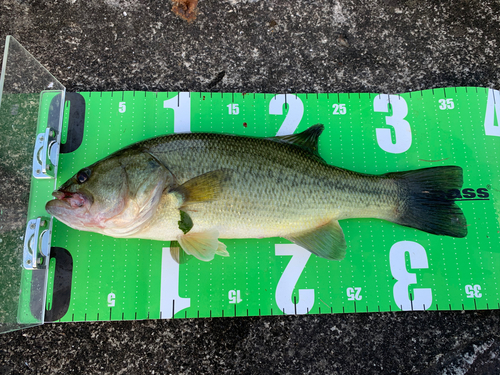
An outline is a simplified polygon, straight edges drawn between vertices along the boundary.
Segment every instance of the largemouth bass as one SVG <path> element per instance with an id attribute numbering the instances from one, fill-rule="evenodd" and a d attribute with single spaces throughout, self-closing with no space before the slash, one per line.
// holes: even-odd
<path id="1" fill-rule="evenodd" d="M 99 233 L 118 238 L 138 238 L 176 242 L 171 247 L 207 262 L 216 254 L 229 255 L 220 238 L 252 238 L 283 237 L 323 258 L 342 260 L 348 247 L 338 220 L 353 218 L 378 218 L 438 235 L 465 237 L 468 231 L 464 214 L 454 201 L 446 198 L 446 191 L 462 188 L 462 169 L 454 165 L 378 175 L 367 175 L 329 165 L 318 154 L 318 138 L 324 129 L 323 125 L 316 125 L 299 134 L 269 138 L 259 138 L 207 133 L 174 134 L 155 138 L 131 145 L 81 170 L 54 192 L 55 199 L 46 204 L 46 211 L 72 228 Z"/>

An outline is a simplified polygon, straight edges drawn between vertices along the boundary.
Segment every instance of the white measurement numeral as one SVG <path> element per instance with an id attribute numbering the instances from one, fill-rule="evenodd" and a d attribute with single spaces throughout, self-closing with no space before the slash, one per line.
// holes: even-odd
<path id="1" fill-rule="evenodd" d="M 345 104 L 333 104 L 333 114 L 336 115 L 342 115 L 346 114 L 347 111 L 346 106 Z"/>
<path id="2" fill-rule="evenodd" d="M 115 301 L 116 295 L 113 293 L 109 293 L 108 296 L 107 300 L 108 304 L 108 307 L 114 307 L 115 305 Z"/>
<path id="3" fill-rule="evenodd" d="M 277 136 L 293 134 L 297 128 L 301 120 L 304 113 L 304 106 L 300 98 L 294 95 L 277 94 L 270 102 L 269 105 L 269 114 L 276 115 L 283 115 L 283 107 L 285 103 L 285 99 L 288 106 L 288 112 L 278 132 L 277 131 Z"/>
<path id="4" fill-rule="evenodd" d="M 126 102 L 119 102 L 119 109 L 118 109 L 120 113 L 125 113 L 126 111 Z"/>
<path id="5" fill-rule="evenodd" d="M 374 111 L 379 112 L 389 112 L 389 104 L 392 108 L 392 116 L 385 116 L 386 124 L 392 126 L 393 130 L 385 128 L 376 128 L 376 138 L 379 145 L 384 151 L 397 154 L 402 153 L 408 150 L 412 143 L 412 136 L 410 124 L 405 119 L 408 113 L 408 107 L 404 98 L 396 95 L 377 95 L 374 100 Z M 393 143 L 392 136 L 392 132 L 394 132 L 395 138 L 395 143 Z"/>
<path id="6" fill-rule="evenodd" d="M 228 292 L 229 303 L 234 304 L 236 304 L 242 302 L 242 300 L 240 294 L 240 290 L 232 290 Z"/>
<path id="7" fill-rule="evenodd" d="M 409 254 L 411 269 L 415 269 L 428 268 L 428 262 L 425 249 L 418 243 L 411 241 L 401 241 L 396 243 L 391 247 L 390 254 L 390 266 L 392 275 L 397 281 L 394 286 L 393 292 L 395 301 L 398 307 L 402 310 L 424 310 L 429 308 L 432 303 L 432 290 L 429 288 L 414 288 L 414 295 L 411 301 L 409 297 L 409 285 L 417 283 L 417 276 L 413 273 L 409 273 L 406 267 L 405 253 Z"/>
<path id="8" fill-rule="evenodd" d="M 172 318 L 178 312 L 186 308 L 190 307 L 190 298 L 179 297 L 179 265 L 171 256 L 169 247 L 163 247 L 162 250 L 161 286 L 160 299 L 160 309 L 162 318 Z"/>
<path id="9" fill-rule="evenodd" d="M 163 102 L 163 107 L 174 110 L 174 133 L 186 133 L 190 132 L 190 103 L 191 101 L 189 92 L 179 92 L 177 96 L 174 97 Z"/>
<path id="10" fill-rule="evenodd" d="M 467 295 L 467 298 L 482 298 L 481 287 L 480 285 L 466 285 L 465 287 L 465 291 Z"/>
<path id="11" fill-rule="evenodd" d="M 313 289 L 298 289 L 299 298 L 296 304 L 292 300 L 292 294 L 298 280 L 311 254 L 310 252 L 299 246 L 294 244 L 275 244 L 275 254 L 279 256 L 293 256 L 284 271 L 278 283 L 275 296 L 278 307 L 287 314 L 292 314 L 296 312 L 298 314 L 306 314 L 313 307 L 315 298 Z"/>
<path id="12" fill-rule="evenodd" d="M 239 113 L 239 108 L 238 104 L 228 104 L 227 107 L 228 107 L 228 111 L 230 115 L 238 115 Z"/>
<path id="13" fill-rule="evenodd" d="M 486 111 L 484 124 L 485 134 L 492 136 L 500 136 L 500 92 L 496 90 L 489 89 L 487 101 Z M 495 126 L 495 118 L 497 123 Z"/>
<path id="14" fill-rule="evenodd" d="M 348 300 L 353 301 L 358 300 L 358 301 L 362 300 L 362 296 L 360 295 L 362 288 L 360 287 L 350 287 L 345 291 L 347 292 Z"/>
<path id="15" fill-rule="evenodd" d="M 454 109 L 454 103 L 452 98 L 447 98 L 449 99 L 439 99 L 439 109 L 441 110 Z"/>

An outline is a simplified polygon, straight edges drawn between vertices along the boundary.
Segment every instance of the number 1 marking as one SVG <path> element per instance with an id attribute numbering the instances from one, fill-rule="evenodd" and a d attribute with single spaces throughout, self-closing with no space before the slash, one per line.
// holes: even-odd
<path id="1" fill-rule="evenodd" d="M 191 100 L 189 92 L 179 92 L 177 96 L 174 97 L 163 102 L 163 107 L 171 109 L 174 111 L 174 133 L 190 133 L 190 104 Z"/>
<path id="2" fill-rule="evenodd" d="M 292 301 L 292 294 L 298 280 L 311 254 L 310 252 L 294 244 L 275 244 L 275 254 L 279 256 L 293 256 L 284 271 L 277 285 L 275 297 L 278 307 L 287 314 L 293 314 L 296 310 L 296 314 L 305 314 L 313 308 L 315 298 L 314 289 L 298 289 L 299 299 L 296 305 Z"/>
<path id="3" fill-rule="evenodd" d="M 162 318 L 172 318 L 177 312 L 190 307 L 190 298 L 184 298 L 179 296 L 179 264 L 172 259 L 169 246 L 162 248 L 161 288 L 160 297 L 160 310 L 162 313 Z"/>

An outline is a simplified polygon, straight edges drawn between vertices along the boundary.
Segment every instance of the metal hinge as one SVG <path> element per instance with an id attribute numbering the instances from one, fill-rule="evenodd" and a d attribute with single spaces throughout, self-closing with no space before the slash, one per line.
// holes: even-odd
<path id="1" fill-rule="evenodd" d="M 30 220 L 27 225 L 24 240 L 23 263 L 23 267 L 26 269 L 46 269 L 50 254 L 52 222 L 50 218 L 44 217 L 39 217 L 36 219 Z"/>
<path id="2" fill-rule="evenodd" d="M 33 160 L 33 176 L 36 178 L 55 178 L 55 171 L 59 154 L 59 145 L 57 142 L 57 131 L 51 127 L 47 127 L 45 133 L 38 134 L 36 141 Z"/>

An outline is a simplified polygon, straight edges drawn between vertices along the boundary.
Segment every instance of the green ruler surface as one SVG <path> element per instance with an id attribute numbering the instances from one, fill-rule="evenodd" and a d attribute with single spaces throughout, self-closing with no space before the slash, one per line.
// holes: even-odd
<path id="1" fill-rule="evenodd" d="M 113 92 L 82 92 L 85 108 L 82 143 L 77 148 L 60 155 L 57 187 L 82 168 L 129 144 L 145 139 L 175 132 L 216 132 L 265 137 L 300 132 L 317 123 L 326 125 L 319 143 L 319 153 L 330 164 L 364 173 L 377 174 L 443 165 L 459 165 L 465 170 L 463 190 L 451 192 L 467 218 L 469 235 L 461 239 L 433 235 L 376 219 L 341 220 L 348 246 L 345 260 L 339 262 L 322 259 L 281 238 L 233 240 L 223 240 L 230 254 L 229 258 L 217 257 L 207 264 L 194 258 L 179 266 L 170 256 L 169 242 L 129 239 L 115 239 L 92 233 L 75 231 L 54 219 L 52 247 L 68 250 L 73 266 L 64 281 L 70 290 L 70 296 L 55 320 L 66 321 L 212 317 L 415 310 L 499 309 L 500 235 L 499 215 L 500 195 L 500 95 L 498 91 L 481 88 L 448 88 L 395 95 L 361 94 L 272 94 Z M 50 264 L 47 310 L 56 304 L 53 288 L 58 261 L 55 257 Z M 32 200 L 42 206 L 51 197 L 48 188 L 32 193 Z M 62 143 L 75 131 L 66 119 Z M 72 104 L 67 102 L 65 114 L 67 120 Z"/>

